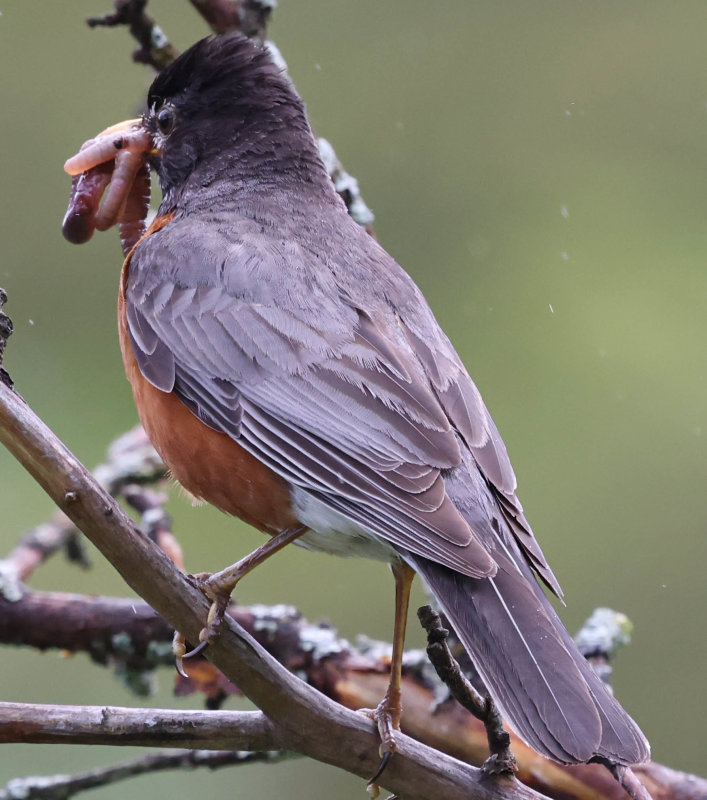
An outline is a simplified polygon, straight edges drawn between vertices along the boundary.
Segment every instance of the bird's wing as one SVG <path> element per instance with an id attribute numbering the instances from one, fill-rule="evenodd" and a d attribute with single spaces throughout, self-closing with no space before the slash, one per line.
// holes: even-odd
<path id="1" fill-rule="evenodd" d="M 226 433 L 287 480 L 385 540 L 475 578 L 495 574 L 495 561 L 446 494 L 443 475 L 460 464 L 460 447 L 466 442 L 492 485 L 512 499 L 515 481 L 503 444 L 475 388 L 411 280 L 404 288 L 418 316 L 429 314 L 434 335 L 427 336 L 419 318 L 409 325 L 399 315 L 382 325 L 361 303 L 355 303 L 325 271 L 307 269 L 307 254 L 243 239 L 210 249 L 208 241 L 198 253 L 184 246 L 178 230 L 168 227 L 144 241 L 133 254 L 127 285 L 128 326 L 138 364 L 145 377 L 163 391 L 172 391 L 210 427 Z M 440 341 L 448 347 L 442 375 L 435 353 Z"/>
<path id="2" fill-rule="evenodd" d="M 544 555 L 523 512 L 522 506 L 516 494 L 516 478 L 503 440 L 478 390 L 446 336 L 437 325 L 428 323 L 425 330 L 421 327 L 419 317 L 415 314 L 403 328 L 412 348 L 423 365 L 434 391 L 452 424 L 459 431 L 474 457 L 474 462 L 483 476 L 503 519 L 532 566 L 547 585 L 558 597 L 562 598 L 562 590 Z"/>

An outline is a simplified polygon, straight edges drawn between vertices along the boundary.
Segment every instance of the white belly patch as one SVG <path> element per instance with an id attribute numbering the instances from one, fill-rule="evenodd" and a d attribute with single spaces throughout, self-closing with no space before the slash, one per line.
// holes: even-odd
<path id="1" fill-rule="evenodd" d="M 309 531 L 296 540 L 296 544 L 307 549 L 344 557 L 357 557 L 389 562 L 397 560 L 399 557 L 393 547 L 370 530 L 333 509 L 301 488 L 294 486 L 291 493 L 294 511 L 298 520 L 309 528 Z"/>

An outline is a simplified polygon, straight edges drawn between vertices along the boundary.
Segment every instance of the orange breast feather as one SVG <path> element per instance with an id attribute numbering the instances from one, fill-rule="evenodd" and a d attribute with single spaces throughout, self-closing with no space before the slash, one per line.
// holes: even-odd
<path id="1" fill-rule="evenodd" d="M 289 488 L 286 482 L 246 451 L 226 434 L 215 431 L 200 421 L 174 393 L 166 393 L 154 387 L 142 376 L 133 351 L 128 331 L 125 290 L 131 255 L 128 255 L 122 270 L 118 303 L 118 321 L 120 344 L 125 370 L 132 387 L 139 417 L 150 439 L 178 482 L 193 495 L 210 503 L 227 513 L 237 516 L 260 530 L 271 534 L 295 526 L 297 521 L 293 514 Z M 158 218 L 145 235 L 149 235 L 170 222 L 168 218 Z"/>

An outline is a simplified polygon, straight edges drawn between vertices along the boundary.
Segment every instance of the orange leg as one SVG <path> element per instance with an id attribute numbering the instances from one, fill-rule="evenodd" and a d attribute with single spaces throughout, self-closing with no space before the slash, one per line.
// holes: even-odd
<path id="1" fill-rule="evenodd" d="M 223 595 L 230 596 L 240 579 L 265 560 L 302 535 L 307 531 L 307 527 L 302 526 L 286 530 L 275 535 L 251 553 L 236 563 L 210 576 L 204 583 L 204 588 L 207 594 L 212 597 Z"/>
<path id="2" fill-rule="evenodd" d="M 220 628 L 232 593 L 239 580 L 261 563 L 306 532 L 308 528 L 301 526 L 286 530 L 274 536 L 243 559 L 219 572 L 205 576 L 195 576 L 199 581 L 201 589 L 212 602 L 208 615 L 206 625 L 199 634 L 200 644 L 189 653 L 185 653 L 184 637 L 177 632 L 173 641 L 173 651 L 175 655 L 177 670 L 184 675 L 182 659 L 196 656 L 218 637 Z"/>
<path id="3" fill-rule="evenodd" d="M 376 783 L 396 749 L 395 732 L 399 730 L 402 709 L 401 700 L 401 684 L 402 662 L 411 586 L 415 573 L 405 562 L 397 562 L 391 565 L 396 585 L 395 606 L 395 615 L 390 682 L 384 698 L 371 715 L 377 724 L 381 740 L 380 751 L 382 760 L 378 770 L 369 782 L 369 786 Z"/>

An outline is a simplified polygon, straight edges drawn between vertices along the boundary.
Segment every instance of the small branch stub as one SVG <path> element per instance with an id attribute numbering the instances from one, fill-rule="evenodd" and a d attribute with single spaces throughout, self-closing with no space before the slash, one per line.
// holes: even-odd
<path id="1" fill-rule="evenodd" d="M 276 6 L 276 0 L 190 0 L 191 4 L 201 15 L 215 33 L 222 34 L 232 30 L 239 30 L 247 36 L 254 37 L 264 40 L 267 34 L 267 25 L 273 10 Z"/>
<path id="2" fill-rule="evenodd" d="M 2 365 L 4 354 L 8 339 L 13 331 L 13 324 L 10 318 L 4 313 L 2 309 L 8 298 L 4 289 L 0 288 L 0 380 L 9 388 L 13 388 L 13 383 L 9 375 Z"/>
<path id="3" fill-rule="evenodd" d="M 463 674 L 459 665 L 452 655 L 446 642 L 449 632 L 442 625 L 440 617 L 430 606 L 423 606 L 418 611 L 418 617 L 428 639 L 427 654 L 439 677 L 448 688 L 453 697 L 474 716 L 484 723 L 489 745 L 490 755 L 482 767 L 487 774 L 497 776 L 511 776 L 517 771 L 517 762 L 510 749 L 510 735 L 505 729 L 500 715 L 492 699 L 488 696 L 482 697 Z"/>
<path id="4" fill-rule="evenodd" d="M 178 56 L 178 52 L 169 41 L 161 27 L 145 11 L 147 0 L 115 0 L 114 12 L 98 17 L 93 17 L 86 20 L 89 27 L 114 27 L 124 25 L 128 26 L 131 34 L 141 46 L 133 52 L 132 57 L 136 63 L 144 63 L 150 65 L 159 72 Z"/>

